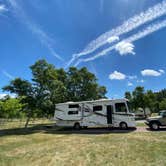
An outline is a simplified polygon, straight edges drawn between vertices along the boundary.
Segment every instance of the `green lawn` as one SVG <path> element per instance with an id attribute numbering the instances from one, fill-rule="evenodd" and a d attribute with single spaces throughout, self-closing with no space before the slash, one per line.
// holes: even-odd
<path id="1" fill-rule="evenodd" d="M 146 127 L 147 125 L 143 122 L 137 122 L 136 120 L 136 126 L 139 127 Z"/>
<path id="2" fill-rule="evenodd" d="M 63 165 L 70 166 L 87 165 L 91 166 L 96 165 L 105 165 L 126 166 L 130 165 L 141 166 L 155 165 L 166 166 L 166 132 L 144 132 L 116 133 L 94 134 L 81 134 L 70 131 L 58 130 L 55 128 L 45 128 L 39 125 L 37 126 L 26 130 L 24 129 L 11 129 L 0 131 L 0 166 L 41 166 L 54 166 L 58 165 L 59 166 Z"/>
<path id="3" fill-rule="evenodd" d="M 0 130 L 3 129 L 8 129 L 19 128 L 23 128 L 25 125 L 26 119 L 0 119 Z M 29 127 L 31 127 L 35 126 L 39 124 L 51 124 L 56 122 L 52 121 L 51 121 L 45 118 L 40 118 L 42 119 L 37 118 L 39 119 L 31 119 L 29 123 Z"/>

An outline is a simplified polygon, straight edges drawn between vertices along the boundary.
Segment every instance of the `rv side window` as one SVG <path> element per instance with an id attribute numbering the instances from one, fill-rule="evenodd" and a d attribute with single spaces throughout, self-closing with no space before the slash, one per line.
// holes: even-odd
<path id="1" fill-rule="evenodd" d="M 89 112 L 91 111 L 87 108 L 84 108 L 84 112 Z"/>
<path id="2" fill-rule="evenodd" d="M 117 103 L 115 104 L 116 112 L 127 112 L 126 105 L 125 103 Z"/>
<path id="3" fill-rule="evenodd" d="M 102 106 L 100 105 L 96 106 L 93 106 L 93 110 L 94 112 L 97 111 L 102 111 Z"/>
<path id="4" fill-rule="evenodd" d="M 70 103 L 69 108 L 79 108 L 79 104 L 73 104 L 71 105 Z"/>
<path id="5" fill-rule="evenodd" d="M 78 114 L 78 111 L 70 111 L 69 110 L 68 115 L 71 115 Z"/>

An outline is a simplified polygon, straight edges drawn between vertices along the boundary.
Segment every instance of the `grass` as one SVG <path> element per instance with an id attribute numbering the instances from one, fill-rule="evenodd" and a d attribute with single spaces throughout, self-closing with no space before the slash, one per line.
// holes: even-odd
<path id="1" fill-rule="evenodd" d="M 166 136 L 165 132 L 144 132 L 140 133 L 136 132 L 124 133 L 112 133 L 112 132 L 96 134 L 88 133 L 90 134 L 82 134 L 75 132 L 71 130 L 57 130 L 57 128 L 49 128 L 43 127 L 39 125 L 30 127 L 27 130 L 23 129 L 16 129 L 0 130 L 0 166 L 22 166 L 20 165 L 28 166 L 46 166 L 44 165 L 53 166 L 82 166 L 86 165 L 89 166 L 98 165 L 133 166 L 133 165 L 140 166 L 147 166 L 156 165 L 165 166 L 166 164 L 165 155 L 166 157 Z"/>
<path id="2" fill-rule="evenodd" d="M 146 120 L 145 119 L 143 120 L 136 120 L 136 126 L 139 127 L 146 127 L 147 125 L 145 123 Z"/>
<path id="3" fill-rule="evenodd" d="M 8 129 L 19 128 L 23 128 L 25 125 L 26 119 L 0 119 L 0 130 L 3 129 Z M 31 127 L 36 126 L 38 124 L 44 124 L 42 125 L 47 124 L 51 124 L 56 122 L 52 121 L 51 121 L 45 118 L 40 118 L 36 119 L 31 119 L 28 126 Z"/>
<path id="4" fill-rule="evenodd" d="M 138 122 L 136 123 L 137 127 L 147 127 L 147 125 L 143 122 Z"/>

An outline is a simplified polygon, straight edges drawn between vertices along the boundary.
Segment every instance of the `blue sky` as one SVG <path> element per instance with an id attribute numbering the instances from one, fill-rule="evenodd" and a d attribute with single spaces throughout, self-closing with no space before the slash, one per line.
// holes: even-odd
<path id="1" fill-rule="evenodd" d="M 133 90 L 136 86 L 140 85 L 145 87 L 145 89 L 151 89 L 155 91 L 165 88 L 166 80 L 165 67 L 166 58 L 165 53 L 166 49 L 165 45 L 166 41 L 166 0 L 117 0 L 115 1 L 105 0 L 29 0 L 0 0 L 0 88 L 9 83 L 9 81 L 15 77 L 21 77 L 28 80 L 31 80 L 31 73 L 28 67 L 33 64 L 36 60 L 43 58 L 50 63 L 54 64 L 57 68 L 62 67 L 67 68 L 73 65 L 80 67 L 86 66 L 92 72 L 96 74 L 99 83 L 107 87 L 108 92 L 107 96 L 111 98 L 118 98 L 123 97 L 124 92 Z M 5 92 L 0 91 L 1 95 Z"/>

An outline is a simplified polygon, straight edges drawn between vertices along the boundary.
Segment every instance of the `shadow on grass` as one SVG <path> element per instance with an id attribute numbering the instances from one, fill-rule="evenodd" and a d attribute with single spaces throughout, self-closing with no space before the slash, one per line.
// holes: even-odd
<path id="1" fill-rule="evenodd" d="M 146 131 L 157 132 L 166 132 L 166 128 L 164 127 L 160 127 L 159 130 L 152 130 L 149 128 L 145 128 L 148 130 Z"/>
<path id="2" fill-rule="evenodd" d="M 51 124 L 53 125 L 47 124 L 40 124 L 30 127 L 26 128 L 28 129 L 22 128 L 4 129 L 0 130 L 0 137 L 12 135 L 27 135 L 37 133 L 57 134 L 93 134 L 97 135 L 102 134 L 120 133 L 128 133 L 132 132 L 136 130 L 135 128 L 131 128 L 127 130 L 121 130 L 117 128 L 90 128 L 78 130 L 74 130 L 73 128 L 56 127 L 58 126 Z"/>

